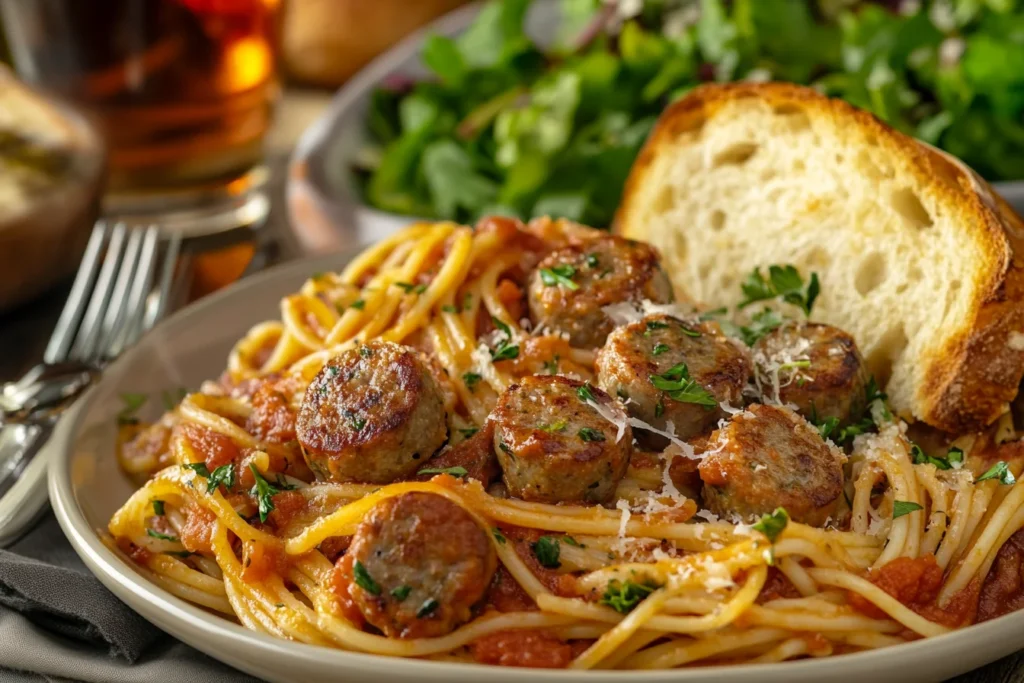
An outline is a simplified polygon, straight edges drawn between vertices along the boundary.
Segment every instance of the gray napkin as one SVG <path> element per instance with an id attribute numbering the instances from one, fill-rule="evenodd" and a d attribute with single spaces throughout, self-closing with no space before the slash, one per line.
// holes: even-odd
<path id="1" fill-rule="evenodd" d="M 101 585 L 86 568 L 64 537 L 53 515 L 49 514 L 30 533 L 6 550 L 0 550 L 0 681 L 77 680 L 102 682 L 129 681 L 151 681 L 163 683 L 177 680 L 221 682 L 226 681 L 250 682 L 256 680 L 212 659 L 173 639 L 135 613 Z"/>

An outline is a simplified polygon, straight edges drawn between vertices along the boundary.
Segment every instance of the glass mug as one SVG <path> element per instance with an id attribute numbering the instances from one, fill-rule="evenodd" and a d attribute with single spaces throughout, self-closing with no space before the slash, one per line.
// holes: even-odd
<path id="1" fill-rule="evenodd" d="M 156 220 L 166 227 L 190 233 L 215 231 L 259 222 L 266 214 L 269 205 L 261 190 L 267 176 L 263 161 L 263 143 L 280 90 L 276 66 L 279 0 L 0 0 L 5 33 L 16 69 L 22 78 L 78 105 L 93 119 L 108 144 L 108 185 L 103 210 L 122 219 Z"/>

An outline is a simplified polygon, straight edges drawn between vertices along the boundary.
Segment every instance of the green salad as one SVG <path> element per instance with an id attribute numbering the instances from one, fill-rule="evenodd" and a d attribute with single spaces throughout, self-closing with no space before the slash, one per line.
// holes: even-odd
<path id="1" fill-rule="evenodd" d="M 1024 178 L 1024 0 L 908 0 L 884 2 L 845 0 L 561 0 L 557 39 L 543 50 L 524 33 L 524 20 L 532 0 L 491 0 L 468 29 L 455 39 L 432 35 L 423 46 L 422 59 L 433 75 L 417 83 L 392 79 L 374 92 L 368 117 L 369 143 L 354 161 L 367 203 L 384 211 L 429 218 L 471 221 L 485 214 L 564 217 L 601 227 L 610 224 L 632 163 L 662 109 L 704 81 L 781 80 L 807 84 L 869 110 L 898 129 L 951 152 L 992 181 Z"/>

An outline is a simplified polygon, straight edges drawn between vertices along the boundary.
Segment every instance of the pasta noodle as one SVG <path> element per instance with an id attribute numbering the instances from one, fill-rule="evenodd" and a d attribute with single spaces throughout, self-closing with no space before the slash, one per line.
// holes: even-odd
<path id="1" fill-rule="evenodd" d="M 559 370 L 588 380 L 593 374 L 594 353 L 570 348 L 563 337 L 530 329 L 515 302 L 502 295 L 506 276 L 541 253 L 576 238 L 574 225 L 547 222 L 524 230 L 496 220 L 474 229 L 447 223 L 415 225 L 370 247 L 338 273 L 316 274 L 281 304 L 281 320 L 254 326 L 229 355 L 225 381 L 188 395 L 157 424 L 165 440 L 157 448 L 124 447 L 121 457 L 127 473 L 152 475 L 110 520 L 109 534 L 154 582 L 176 596 L 232 618 L 251 629 L 296 641 L 382 655 L 470 661 L 473 643 L 508 632 L 541 632 L 556 640 L 579 643 L 567 665 L 577 669 L 621 668 L 658 669 L 712 661 L 776 662 L 894 645 L 914 636 L 934 636 L 970 622 L 974 614 L 951 605 L 980 588 L 1004 543 L 1024 525 L 1024 488 L 992 478 L 978 482 L 974 456 L 952 469 L 916 461 L 904 424 L 896 418 L 854 441 L 849 466 L 852 476 L 846 518 L 820 529 L 790 521 L 778 536 L 732 521 L 692 519 L 698 505 L 669 484 L 670 457 L 654 468 L 634 465 L 617 489 L 618 506 L 554 505 L 513 499 L 470 478 L 439 474 L 431 479 L 378 485 L 316 481 L 306 469 L 297 443 L 272 439 L 250 426 L 259 412 L 247 387 L 272 383 L 292 413 L 301 405 L 306 388 L 330 358 L 373 339 L 396 341 L 425 351 L 452 385 L 445 406 L 453 439 L 484 424 L 500 393 L 558 353 Z M 352 536 L 376 504 L 412 492 L 435 493 L 463 509 L 488 535 L 500 565 L 531 603 L 508 613 L 489 606 L 447 635 L 425 638 L 390 638 L 364 629 L 337 606 L 330 543 Z M 931 562 L 943 576 L 938 595 L 927 601 L 902 600 L 879 579 L 897 560 L 919 569 Z M 561 571 L 542 572 L 500 529 L 530 530 L 574 539 L 563 546 Z M 497 361 L 489 353 L 501 324 L 521 351 L 516 359 Z M 265 483 L 279 517 L 275 526 L 253 511 Z M 607 597 L 615 585 L 639 590 L 628 610 Z M 552 589 L 556 577 L 572 577 L 575 593 Z M 239 454 L 237 460 L 217 460 L 221 451 Z M 1009 462 L 1009 474 L 1019 474 L 1019 459 Z M 295 515 L 282 513 L 287 495 Z"/>

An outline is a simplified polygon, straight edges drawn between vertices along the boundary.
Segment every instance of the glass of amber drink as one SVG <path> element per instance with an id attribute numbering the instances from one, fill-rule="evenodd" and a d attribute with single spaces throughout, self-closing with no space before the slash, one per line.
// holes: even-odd
<path id="1" fill-rule="evenodd" d="M 276 64 L 279 0 L 0 0 L 4 27 L 14 64 L 21 77 L 78 105 L 94 119 L 108 146 L 108 191 L 104 201 L 104 211 L 121 219 L 158 220 L 162 225 L 188 233 L 209 232 L 260 222 L 267 212 L 263 142 L 279 92 Z"/>

